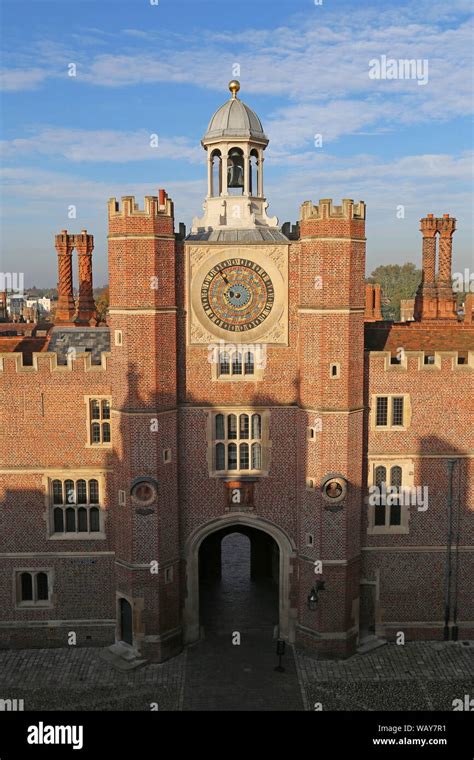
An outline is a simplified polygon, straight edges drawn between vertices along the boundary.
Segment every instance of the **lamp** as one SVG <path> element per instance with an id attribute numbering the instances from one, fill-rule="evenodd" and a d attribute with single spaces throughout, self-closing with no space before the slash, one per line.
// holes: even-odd
<path id="1" fill-rule="evenodd" d="M 307 598 L 307 603 L 309 611 L 315 611 L 317 607 L 318 601 L 318 593 L 325 590 L 325 582 L 319 579 L 312 588 L 310 593 Z"/>

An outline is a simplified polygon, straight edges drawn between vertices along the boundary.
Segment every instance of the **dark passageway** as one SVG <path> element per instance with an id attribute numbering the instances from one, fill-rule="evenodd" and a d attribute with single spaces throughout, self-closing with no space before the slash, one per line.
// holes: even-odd
<path id="1" fill-rule="evenodd" d="M 269 637 L 273 635 L 274 627 L 278 625 L 278 594 L 279 552 L 275 541 L 265 533 L 251 528 L 241 528 L 235 533 L 235 527 L 214 533 L 203 541 L 200 551 L 200 622 L 204 634 L 256 630 L 268 633 Z"/>

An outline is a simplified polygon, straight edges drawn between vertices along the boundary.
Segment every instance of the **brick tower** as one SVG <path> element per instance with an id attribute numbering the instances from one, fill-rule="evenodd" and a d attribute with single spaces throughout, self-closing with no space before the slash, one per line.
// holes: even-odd
<path id="1" fill-rule="evenodd" d="M 112 439 L 114 443 L 111 461 L 110 497 L 116 541 L 117 639 L 133 645 L 149 660 L 163 660 L 180 650 L 179 595 L 177 465 L 175 247 L 173 204 L 161 189 L 158 197 L 145 197 L 145 210 L 139 210 L 133 197 L 123 197 L 120 205 L 112 198 L 109 203 L 110 320 L 112 363 Z"/>
<path id="2" fill-rule="evenodd" d="M 320 649 L 343 655 L 354 651 L 357 637 L 360 558 L 360 526 L 362 502 L 364 309 L 365 301 L 365 204 L 346 199 L 341 206 L 333 206 L 331 200 L 324 199 L 316 206 L 307 201 L 301 208 L 299 329 L 300 423 L 300 539 L 301 553 L 311 561 L 300 561 L 300 637 Z M 317 589 L 317 580 L 325 584 L 325 590 L 321 592 L 316 611 L 307 610 L 306 595 L 312 586 Z M 341 497 L 325 498 L 323 485 L 330 478 L 342 488 Z M 312 563 L 322 561 L 322 569 Z"/>

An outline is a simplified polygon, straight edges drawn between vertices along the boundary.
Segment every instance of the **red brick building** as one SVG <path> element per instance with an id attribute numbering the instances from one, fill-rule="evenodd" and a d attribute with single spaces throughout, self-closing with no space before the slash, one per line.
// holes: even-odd
<path id="1" fill-rule="evenodd" d="M 0 336 L 1 437 L 0 442 L 0 647 L 66 646 L 72 631 L 79 645 L 127 642 L 149 659 L 163 660 L 200 636 L 199 577 L 206 572 L 219 574 L 221 538 L 240 530 L 251 539 L 252 577 L 271 576 L 278 585 L 278 634 L 335 656 L 347 656 L 368 636 L 432 639 L 473 638 L 474 466 L 474 329 L 470 296 L 462 319 L 458 317 L 450 280 L 454 218 L 428 216 L 420 222 L 423 236 L 423 280 L 416 298 L 414 323 L 394 324 L 382 321 L 380 287 L 365 285 L 365 203 L 345 199 L 339 207 L 327 199 L 302 205 L 299 224 L 291 229 L 267 215 L 263 171 L 266 138 L 257 115 L 237 97 L 238 83 L 231 83 L 232 97 L 214 114 L 202 143 L 208 162 L 208 190 L 202 219 L 195 219 L 189 236 L 175 232 L 172 202 L 163 189 L 140 208 L 132 196 L 108 202 L 110 308 L 108 325 L 98 324 L 92 294 L 92 234 L 61 232 L 56 238 L 59 268 L 59 296 L 55 326 L 26 336 Z M 73 297 L 73 250 L 79 260 L 79 296 Z"/>

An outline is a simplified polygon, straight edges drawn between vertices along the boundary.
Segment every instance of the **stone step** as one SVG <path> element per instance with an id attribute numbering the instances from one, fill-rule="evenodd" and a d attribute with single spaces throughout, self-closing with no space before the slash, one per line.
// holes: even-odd
<path id="1" fill-rule="evenodd" d="M 124 642 L 119 642 L 101 651 L 100 656 L 104 660 L 115 669 L 121 671 L 128 671 L 136 669 L 145 665 L 148 661 L 140 656 L 140 653 L 135 648 Z"/>
<path id="2" fill-rule="evenodd" d="M 381 647 L 389 643 L 385 639 L 372 635 L 361 640 L 357 650 L 356 650 L 358 654 L 365 654 Z"/>

